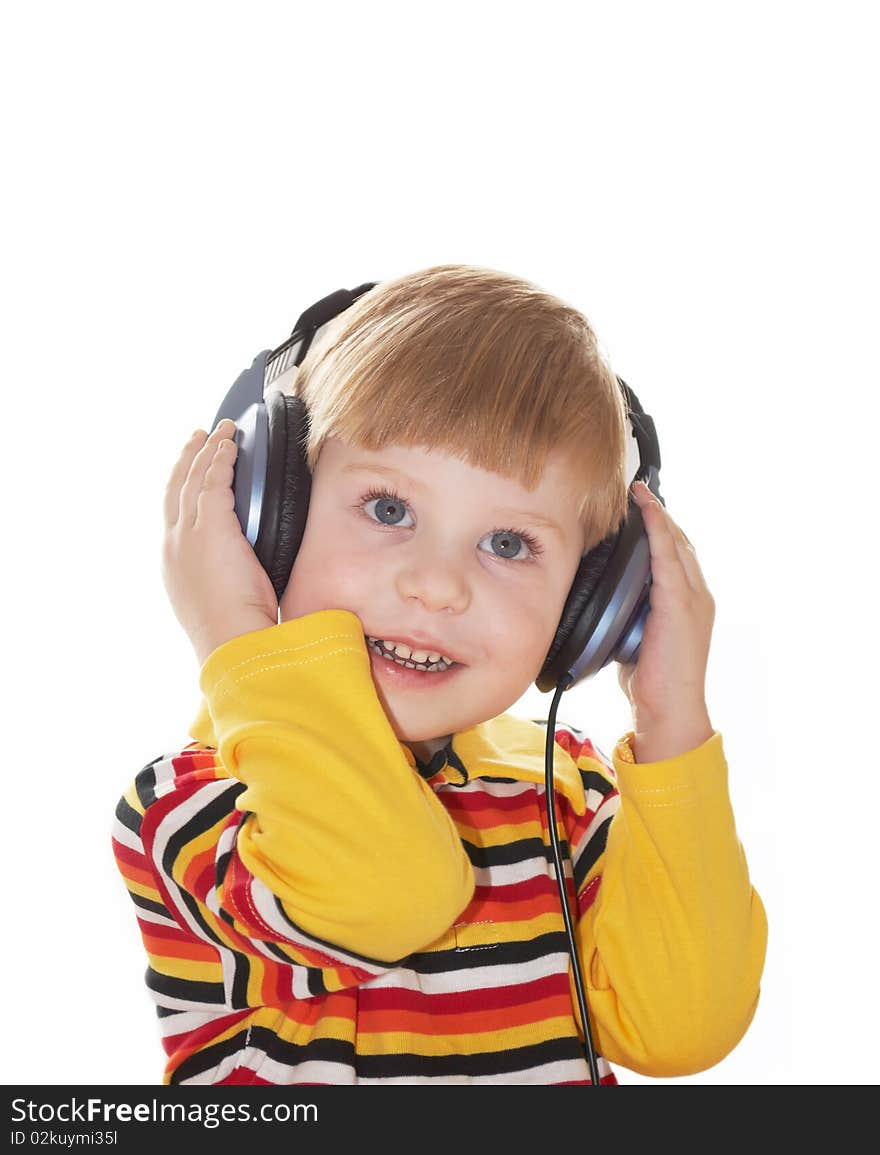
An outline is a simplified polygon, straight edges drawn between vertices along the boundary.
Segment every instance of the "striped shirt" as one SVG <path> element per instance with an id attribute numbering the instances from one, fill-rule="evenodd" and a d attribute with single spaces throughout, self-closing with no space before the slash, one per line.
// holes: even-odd
<path id="1" fill-rule="evenodd" d="M 114 856 L 133 902 L 149 962 L 145 981 L 155 1004 L 167 1061 L 163 1081 L 175 1084 L 580 1084 L 589 1082 L 550 842 L 543 775 L 544 731 L 541 725 L 504 715 L 455 738 L 425 766 L 410 754 L 401 769 L 419 779 L 450 821 L 472 875 L 469 900 L 431 941 L 390 960 L 331 939 L 305 903 L 296 909 L 297 867 L 268 863 L 246 848 L 270 837 L 269 802 L 251 809 L 263 781 L 242 781 L 221 757 L 230 740 L 208 731 L 176 753 L 160 756 L 141 770 L 118 804 L 113 836 Z M 640 1030 L 630 1030 L 634 1007 L 617 1008 L 658 966 L 648 947 L 657 929 L 636 917 L 628 944 L 610 940 L 600 966 L 595 959 L 609 833 L 622 801 L 617 772 L 633 761 L 627 735 L 615 748 L 612 765 L 578 730 L 562 725 L 555 730 L 554 762 L 560 772 L 555 807 L 570 908 L 576 915 L 596 1046 L 607 1040 L 612 1058 L 650 1072 Z M 369 878 L 394 843 L 393 827 L 378 844 L 359 844 L 356 866 L 345 860 L 346 847 L 357 839 L 358 812 L 343 831 L 318 808 L 299 832 L 287 824 L 284 835 L 313 869 L 336 878 L 336 893 L 357 912 L 362 873 L 367 907 Z M 283 676 L 266 668 L 268 642 L 285 651 L 269 629 L 218 649 L 203 669 L 204 713 L 223 734 L 223 707 L 254 713 L 229 691 L 232 670 L 242 692 L 263 693 L 257 679 Z M 740 975 L 751 995 L 734 1028 L 735 1042 L 751 1017 L 757 995 L 754 965 Z M 302 644 L 326 655 L 340 653 L 324 629 Z M 627 895 L 626 872 L 615 866 L 611 898 Z M 604 975 L 619 948 L 621 992 Z M 604 1056 L 598 1064 L 603 1083 L 618 1081 Z M 291 772 L 305 776 L 318 757 L 314 753 Z M 351 760 L 359 760 L 358 730 L 351 726 Z M 608 919 L 630 917 L 622 900 Z M 321 662 L 312 660 L 306 676 L 320 678 Z M 235 767 L 245 779 L 252 773 L 243 756 Z M 745 882 L 747 906 L 754 908 L 754 894 Z M 762 910 L 753 925 L 760 940 Z M 243 744 L 238 724 L 235 751 Z"/>

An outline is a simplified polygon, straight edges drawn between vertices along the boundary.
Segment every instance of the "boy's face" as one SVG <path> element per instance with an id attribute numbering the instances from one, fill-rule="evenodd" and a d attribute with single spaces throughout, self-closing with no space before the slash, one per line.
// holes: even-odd
<path id="1" fill-rule="evenodd" d="M 414 647 L 456 660 L 447 672 L 421 672 L 382 657 L 368 644 L 375 688 L 396 736 L 425 761 L 455 733 L 499 715 L 519 699 L 538 674 L 551 643 L 582 552 L 583 531 L 577 517 L 578 495 L 566 460 L 552 453 L 539 484 L 531 493 L 516 482 L 441 452 L 395 446 L 372 452 L 329 437 L 323 445 L 313 473 L 309 511 L 303 539 L 281 605 L 282 622 L 323 609 L 345 609 L 359 616 L 366 636 L 389 641 L 409 639 L 431 642 Z M 538 544 L 531 550 L 523 535 L 530 534 Z M 550 519 L 558 529 L 534 519 Z"/>

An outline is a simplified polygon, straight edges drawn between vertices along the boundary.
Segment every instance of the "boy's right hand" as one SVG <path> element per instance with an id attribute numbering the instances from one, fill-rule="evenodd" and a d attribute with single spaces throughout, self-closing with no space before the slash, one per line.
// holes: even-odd
<path id="1" fill-rule="evenodd" d="M 225 418 L 210 435 L 200 429 L 190 438 L 172 472 L 166 490 L 164 505 L 165 530 L 162 557 L 162 578 L 176 616 L 193 644 L 200 666 L 215 648 L 238 635 L 278 624 L 278 603 L 272 583 L 243 532 L 234 509 L 233 466 L 238 448 L 232 439 L 236 424 Z"/>

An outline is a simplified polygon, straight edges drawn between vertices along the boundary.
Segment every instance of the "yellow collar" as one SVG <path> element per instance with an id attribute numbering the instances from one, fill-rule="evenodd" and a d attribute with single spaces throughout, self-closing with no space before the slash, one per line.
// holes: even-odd
<path id="1" fill-rule="evenodd" d="M 546 730 L 536 723 L 505 713 L 452 736 L 452 750 L 467 770 L 469 780 L 480 777 L 499 777 L 541 784 L 545 783 L 545 752 Z M 585 795 L 577 763 L 557 743 L 553 743 L 554 788 L 568 799 L 577 815 L 582 815 L 586 808 Z M 212 719 L 203 698 L 189 732 L 196 741 L 207 747 L 217 748 Z M 415 758 L 408 746 L 400 744 L 410 766 L 417 770 Z M 453 771 L 447 776 L 450 782 L 457 782 L 461 777 Z"/>
<path id="2" fill-rule="evenodd" d="M 544 785 L 545 779 L 545 761 L 546 729 L 536 723 L 507 714 L 503 714 L 471 729 L 463 731 L 453 737 L 453 748 L 467 768 L 470 777 L 500 776 Z M 553 778 L 555 791 L 565 794 L 577 815 L 582 815 L 586 808 L 586 799 L 579 770 L 575 761 L 559 745 L 553 742 Z"/>
<path id="3" fill-rule="evenodd" d="M 453 735 L 451 749 L 466 769 L 469 780 L 480 777 L 498 777 L 544 785 L 545 779 L 545 753 L 546 729 L 537 724 L 506 713 Z M 555 790 L 565 795 L 578 815 L 582 815 L 586 808 L 586 798 L 577 763 L 555 742 L 553 748 L 553 773 Z M 461 784 L 461 774 L 447 764 L 439 769 L 447 781 L 457 785 Z M 416 768 L 416 761 L 408 746 L 401 744 L 410 765 Z"/>

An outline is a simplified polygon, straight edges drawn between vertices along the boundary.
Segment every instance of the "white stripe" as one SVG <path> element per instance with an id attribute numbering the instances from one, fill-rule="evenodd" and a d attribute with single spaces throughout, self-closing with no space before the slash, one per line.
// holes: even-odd
<path id="1" fill-rule="evenodd" d="M 260 1078 L 274 1085 L 287 1086 L 303 1083 L 325 1083 L 333 1085 L 352 1085 L 357 1082 L 353 1068 L 350 1064 L 331 1063 L 319 1060 L 309 1060 L 292 1066 L 268 1058 L 262 1050 L 251 1048 L 225 1059 L 217 1070 L 221 1079 L 236 1067 L 242 1068 L 258 1073 Z M 200 1085 L 215 1082 L 214 1071 L 209 1071 L 181 1081 L 183 1085 Z"/>
<path id="2" fill-rule="evenodd" d="M 309 976 L 305 967 L 292 965 L 291 974 L 291 991 L 294 998 L 299 999 L 306 999 L 315 997 L 309 987 Z"/>
<path id="3" fill-rule="evenodd" d="M 229 1009 L 218 1010 L 216 1008 L 211 1011 L 196 1011 L 190 1010 L 159 1018 L 160 1031 L 163 1038 L 173 1036 L 198 1029 L 213 1021 L 217 1021 L 219 1031 L 219 1021 L 229 1014 Z"/>
<path id="4" fill-rule="evenodd" d="M 173 927 L 179 929 L 177 922 L 172 917 L 149 910 L 143 908 L 135 903 L 136 909 L 136 915 L 139 920 L 158 925 Z"/>
<path id="5" fill-rule="evenodd" d="M 602 806 L 604 801 L 610 792 L 603 793 L 595 788 L 589 788 L 586 793 L 585 799 L 586 803 L 586 809 L 590 811 L 596 811 Z"/>
<path id="6" fill-rule="evenodd" d="M 361 984 L 366 989 L 400 989 L 430 994 L 459 993 L 463 991 L 488 990 L 504 986 L 516 988 L 550 976 L 568 975 L 569 956 L 566 950 L 544 955 L 525 963 L 505 964 L 459 969 L 439 973 L 423 974 L 407 968 L 399 968 Z"/>
<path id="7" fill-rule="evenodd" d="M 220 859 L 226 853 L 232 852 L 235 846 L 238 831 L 237 824 L 228 827 L 224 829 L 218 841 L 215 857 L 215 861 Z"/>
<path id="8" fill-rule="evenodd" d="M 555 884 L 556 874 L 554 862 L 541 857 L 526 859 L 520 862 L 486 867 L 472 867 L 477 886 L 505 886 L 532 880 L 539 877 L 549 877 Z M 564 873 L 566 877 L 572 877 L 572 870 L 568 856 L 564 856 L 563 861 Z"/>
<path id="9" fill-rule="evenodd" d="M 167 793 L 175 784 L 175 772 L 172 755 L 167 757 L 149 767 L 155 779 L 155 792 L 157 798 Z"/>
<path id="10" fill-rule="evenodd" d="M 578 844 L 574 849 L 574 862 L 578 862 L 598 829 L 610 818 L 616 814 L 620 805 L 620 798 L 619 794 L 612 794 L 607 800 L 597 811 Z"/>
<path id="11" fill-rule="evenodd" d="M 518 781 L 510 783 L 491 782 L 481 778 L 475 778 L 463 786 L 449 788 L 455 790 L 455 795 L 471 794 L 480 795 L 487 794 L 494 798 L 515 798 L 534 792 L 539 784 L 531 781 Z M 466 821 L 467 815 L 465 814 L 462 819 Z"/>
<path id="12" fill-rule="evenodd" d="M 579 1080 L 589 1079 L 589 1071 L 586 1060 L 573 1059 L 564 1061 L 558 1061 L 518 1070 L 513 1070 L 490 1075 L 468 1076 L 405 1076 L 370 1078 L 363 1077 L 358 1080 L 359 1085 L 505 1085 L 511 1084 L 526 1085 L 544 1085 Z M 480 1052 L 481 1058 L 487 1052 Z M 600 1066 L 600 1078 L 603 1073 Z"/>
<path id="13" fill-rule="evenodd" d="M 112 826 L 112 836 L 117 842 L 143 855 L 143 845 L 139 836 L 127 826 L 114 816 L 114 820 Z"/>
<path id="14" fill-rule="evenodd" d="M 200 1007 L 207 1008 L 203 1013 L 217 1015 L 221 1005 L 213 1002 L 201 1002 L 190 999 L 186 1000 L 177 998 L 155 990 L 148 986 L 148 993 L 156 1005 L 164 1010 L 191 1012 Z M 229 1013 L 232 1009 L 229 1005 L 219 1013 Z"/>

